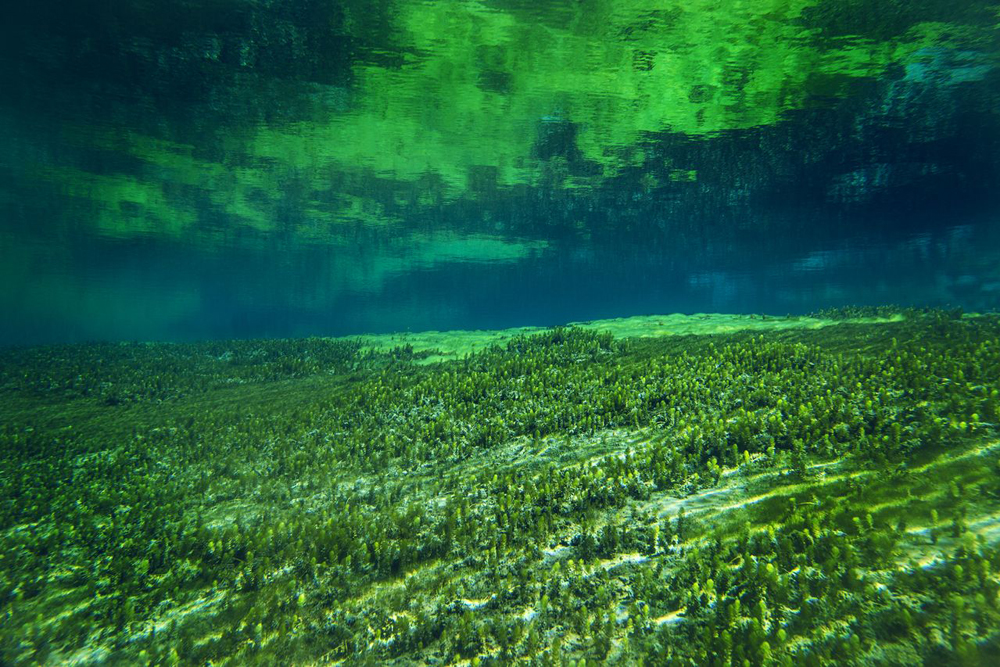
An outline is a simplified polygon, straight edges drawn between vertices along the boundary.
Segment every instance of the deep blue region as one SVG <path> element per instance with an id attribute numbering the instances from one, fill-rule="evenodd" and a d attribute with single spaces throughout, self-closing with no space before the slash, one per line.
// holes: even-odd
<path id="1" fill-rule="evenodd" d="M 332 336 L 401 331 L 502 328 L 528 325 L 543 326 L 629 315 L 707 312 L 801 314 L 846 304 L 873 305 L 959 306 L 971 310 L 996 309 L 1000 286 L 979 275 L 969 261 L 984 247 L 994 246 L 998 227 L 988 216 L 944 229 L 912 232 L 899 220 L 824 248 L 804 243 L 799 253 L 788 252 L 789 243 L 773 243 L 759 236 L 756 243 L 722 244 L 711 238 L 701 239 L 698 252 L 672 247 L 667 237 L 654 244 L 637 238 L 594 244 L 567 237 L 534 256 L 513 263 L 455 262 L 393 274 L 367 289 L 319 291 L 344 256 L 343 251 L 319 247 L 252 250 L 233 248 L 207 253 L 197 247 L 145 242 L 109 242 L 81 237 L 75 242 L 73 266 L 64 267 L 86 284 L 123 284 L 135 286 L 155 301 L 163 295 L 185 290 L 197 296 L 198 309 L 164 329 L 134 321 L 129 329 L 145 340 L 178 340 L 302 336 Z M 3 328 L 3 344 L 78 341 L 90 338 L 65 322 L 9 321 Z M 107 338 L 115 338 L 114 326 L 107 327 Z M 129 313 L 109 313 L 127 320 Z"/>

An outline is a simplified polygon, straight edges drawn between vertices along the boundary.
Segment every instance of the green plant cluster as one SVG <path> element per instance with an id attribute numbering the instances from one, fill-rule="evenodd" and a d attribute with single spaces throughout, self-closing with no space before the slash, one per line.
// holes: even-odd
<path id="1" fill-rule="evenodd" d="M 988 530 L 1000 504 L 995 426 L 1000 419 L 1000 321 L 995 317 L 958 318 L 947 312 L 909 312 L 904 322 L 838 325 L 824 330 L 617 340 L 608 334 L 561 328 L 497 345 L 457 361 L 421 366 L 410 349 L 363 353 L 361 342 L 301 341 L 19 349 L 4 351 L 2 396 L 7 408 L 0 431 L 0 658 L 16 665 L 102 658 L 140 664 L 265 664 L 341 660 L 354 664 L 437 662 L 568 664 L 803 664 L 932 661 L 975 664 L 1000 642 L 999 554 Z M 98 389 L 103 381 L 127 388 L 134 400 L 112 402 Z M 161 372 L 166 393 L 143 390 Z"/>
<path id="2" fill-rule="evenodd" d="M 658 609 L 684 608 L 687 622 L 658 632 L 638 632 L 642 646 L 637 650 L 657 663 L 667 660 L 696 664 L 844 664 L 864 658 L 873 663 L 912 664 L 929 661 L 938 664 L 978 664 L 986 659 L 975 640 L 996 631 L 998 616 L 1000 553 L 973 539 L 965 539 L 946 563 L 897 571 L 896 560 L 905 531 L 900 524 L 890 525 L 868 513 L 863 520 L 852 513 L 865 503 L 847 504 L 840 497 L 802 505 L 793 498 L 766 529 L 754 532 L 746 523 L 732 541 L 710 540 L 686 554 L 682 565 L 661 579 L 640 578 L 633 594 Z M 863 500 L 864 492 L 856 489 L 849 501 Z"/>
<path id="3" fill-rule="evenodd" d="M 326 339 L 290 339 L 286 340 L 239 340 L 181 344 L 105 343 L 0 349 L 0 391 L 56 400 L 93 397 L 111 405 L 144 401 L 163 401 L 224 388 L 230 385 L 269 382 L 324 373 L 335 374 L 368 370 L 372 363 L 385 363 L 397 359 L 413 360 L 412 348 L 395 348 L 375 362 L 375 355 L 360 353 L 360 340 Z"/>
<path id="4" fill-rule="evenodd" d="M 867 318 L 888 318 L 902 314 L 912 315 L 930 313 L 931 309 L 917 309 L 891 305 L 865 306 L 856 306 L 842 306 L 823 309 L 809 313 L 808 317 L 837 321 L 844 320 Z"/>

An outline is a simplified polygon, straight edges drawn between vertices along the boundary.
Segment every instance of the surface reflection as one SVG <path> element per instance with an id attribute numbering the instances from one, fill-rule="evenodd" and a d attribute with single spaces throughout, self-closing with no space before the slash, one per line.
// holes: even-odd
<path id="1" fill-rule="evenodd" d="M 175 338 L 360 332 L 395 328 L 541 324 L 608 314 L 669 310 L 800 311 L 838 302 L 880 299 L 927 304 L 953 300 L 978 308 L 994 305 L 993 244 L 961 251 L 965 269 L 927 268 L 962 244 L 956 228 L 991 240 L 999 189 L 995 11 L 990 3 L 972 3 L 959 14 L 944 2 L 880 13 L 872 2 L 849 12 L 818 0 L 670 3 L 599 0 L 548 3 L 396 0 L 382 3 L 275 3 L 231 8 L 199 6 L 180 16 L 163 6 L 69 8 L 59 16 L 26 7 L 17 30 L 4 27 L 0 82 L 11 93 L 0 106 L 0 205 L 7 319 L 0 342 L 92 338 Z"/>

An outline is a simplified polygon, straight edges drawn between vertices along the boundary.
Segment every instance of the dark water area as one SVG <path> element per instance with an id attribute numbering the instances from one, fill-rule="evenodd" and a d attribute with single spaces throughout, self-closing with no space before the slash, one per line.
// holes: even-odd
<path id="1" fill-rule="evenodd" d="M 840 3 L 816 1 L 702 4 L 630 2 L 430 2 L 333 3 L 309 2 L 171 3 L 43 3 L 18 7 L 0 34 L 0 310 L 0 345 L 108 340 L 188 340 L 511 327 L 669 312 L 801 313 L 850 304 L 944 306 L 992 312 L 1000 301 L 1000 93 L 995 3 Z"/>

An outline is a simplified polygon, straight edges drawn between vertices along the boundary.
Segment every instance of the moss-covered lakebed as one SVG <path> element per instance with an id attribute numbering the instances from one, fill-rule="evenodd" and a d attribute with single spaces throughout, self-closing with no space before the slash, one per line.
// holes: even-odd
<path id="1" fill-rule="evenodd" d="M 987 664 L 1000 648 L 1000 396 L 1000 318 L 946 312 L 877 310 L 827 312 L 816 318 L 703 318 L 708 327 L 664 318 L 517 332 L 339 340 L 225 341 L 195 344 L 102 344 L 1 350 L 0 362 L 0 661 L 12 664 L 582 664 Z"/>

